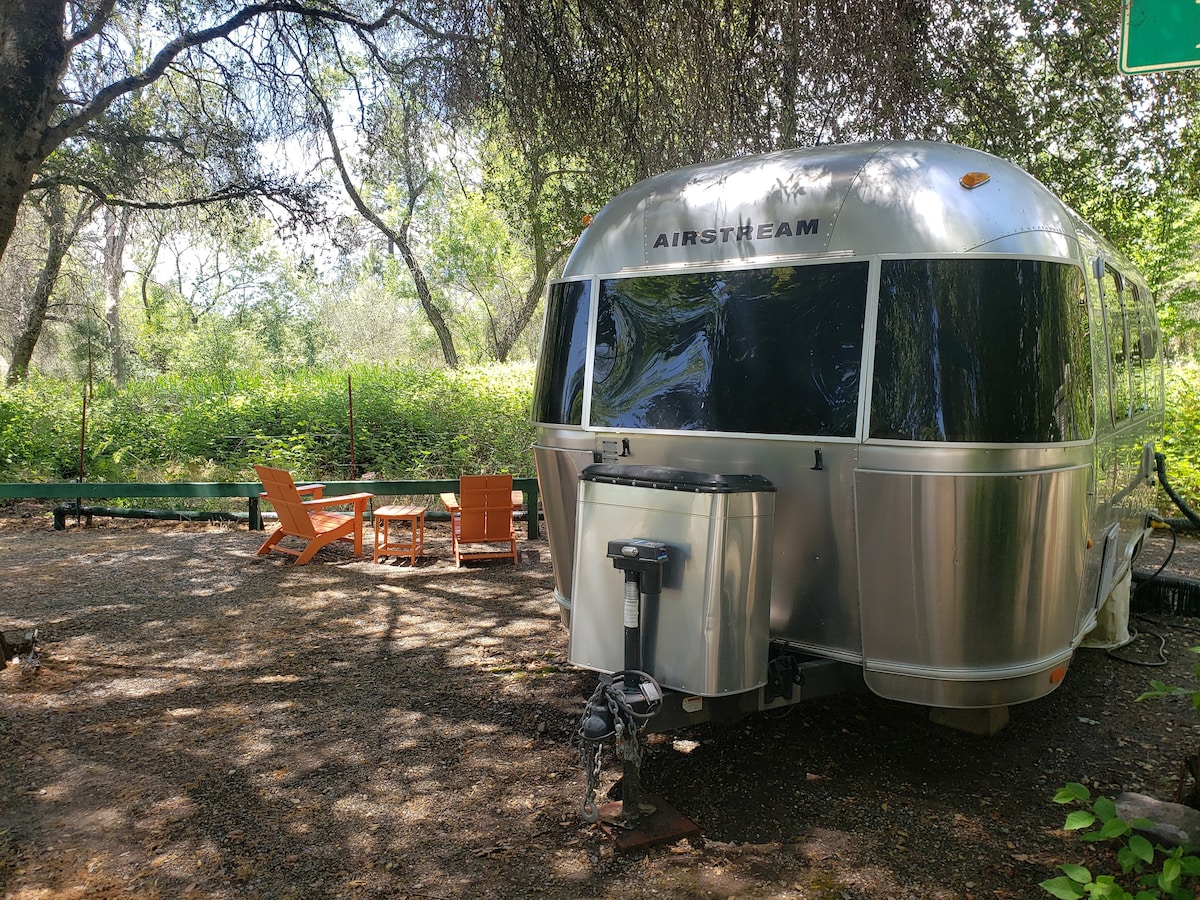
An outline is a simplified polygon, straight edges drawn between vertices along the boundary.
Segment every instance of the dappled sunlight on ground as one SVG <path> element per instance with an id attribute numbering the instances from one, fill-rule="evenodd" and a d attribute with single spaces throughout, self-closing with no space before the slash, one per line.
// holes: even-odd
<path id="1" fill-rule="evenodd" d="M 389 885 L 443 884 L 472 859 L 471 846 L 490 844 L 513 816 L 545 816 L 544 828 L 557 827 L 562 798 L 535 799 L 544 776 L 546 746 L 535 727 L 561 711 L 542 706 L 555 689 L 508 690 L 513 640 L 532 641 L 562 669 L 564 636 L 550 607 L 547 566 L 498 572 L 498 567 L 399 569 L 348 561 L 335 552 L 304 567 L 253 555 L 259 535 L 215 529 L 127 535 L 124 545 L 104 530 L 46 534 L 44 540 L 69 547 L 69 563 L 54 553 L 7 571 L 21 586 L 20 618 L 6 627 L 39 627 L 44 648 L 43 669 L 33 682 L 6 671 L 0 685 L 25 729 L 38 794 L 19 786 L 26 823 L 20 832 L 33 848 L 49 833 L 88 850 L 93 888 L 115 870 L 130 897 L 154 894 L 309 896 L 383 890 Z M 512 624 L 496 612 L 508 597 L 542 593 L 546 614 Z M 557 768 L 569 770 L 575 749 L 559 744 Z M 520 584 L 488 586 L 497 577 Z M 65 890 L 66 872 L 52 889 Z M 53 720 L 36 712 L 56 708 Z"/>
<path id="2" fill-rule="evenodd" d="M 990 742 L 936 729 L 918 709 L 862 697 L 826 701 L 782 719 L 695 728 L 679 742 L 654 741 L 645 781 L 704 827 L 707 847 L 673 846 L 629 858 L 614 855 L 611 840 L 578 816 L 584 787 L 573 732 L 596 677 L 568 665 L 545 545 L 524 543 L 522 566 L 483 564 L 455 569 L 435 529 L 419 566 L 379 566 L 353 558 L 348 547 L 328 548 L 302 568 L 283 556 L 256 557 L 262 536 L 229 527 L 41 529 L 20 538 L 0 528 L 0 551 L 6 552 L 4 629 L 39 628 L 44 658 L 36 674 L 12 665 L 0 672 L 0 739 L 12 748 L 0 767 L 0 893 L 8 900 L 96 898 L 552 897 L 1023 897 L 1064 858 L 1060 811 L 1047 802 L 1061 774 L 1113 780 L 1118 734 L 1097 727 L 1093 747 L 1056 742 L 1045 723 L 1080 710 L 1098 722 L 1123 691 L 1101 659 L 1084 660 L 1052 702 L 1014 712 L 1012 729 Z M 1182 747 L 1194 732 L 1186 711 L 1168 738 Z M 1168 787 L 1171 773 L 1145 773 L 1146 789 Z M 934 859 L 947 863 L 930 874 L 920 861 Z M 1067 754 L 1088 754 L 1074 771 Z"/>

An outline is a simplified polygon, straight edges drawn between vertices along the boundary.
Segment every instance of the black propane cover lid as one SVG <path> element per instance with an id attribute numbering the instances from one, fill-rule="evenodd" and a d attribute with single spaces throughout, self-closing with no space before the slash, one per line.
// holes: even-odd
<path id="1" fill-rule="evenodd" d="M 590 464 L 581 471 L 579 479 L 583 481 L 656 489 L 708 493 L 776 492 L 775 485 L 764 476 L 756 474 L 724 474 L 700 472 L 663 466 L 629 465 L 606 463 Z"/>

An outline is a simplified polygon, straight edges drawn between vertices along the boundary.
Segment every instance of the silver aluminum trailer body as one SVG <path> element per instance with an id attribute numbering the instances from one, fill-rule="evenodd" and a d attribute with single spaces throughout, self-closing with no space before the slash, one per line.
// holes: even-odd
<path id="1" fill-rule="evenodd" d="M 1162 375 L 1157 321 L 1148 287 L 1129 262 L 1030 174 L 994 156 L 950 144 L 883 142 L 780 152 L 683 168 L 641 182 L 613 199 L 586 228 L 550 295 L 535 394 L 535 454 L 562 617 L 571 628 L 571 661 L 603 671 L 622 669 L 621 647 L 612 630 L 574 627 L 571 613 L 581 591 L 620 592 L 620 580 L 579 586 L 580 555 L 603 554 L 602 536 L 580 533 L 580 475 L 590 464 L 673 467 L 691 472 L 762 475 L 776 488 L 770 564 L 769 639 L 777 649 L 858 666 L 869 689 L 888 698 L 947 708 L 995 707 L 1039 698 L 1060 683 L 1073 654 L 1105 613 L 1123 601 L 1154 499 L 1153 448 L 1162 426 Z"/>

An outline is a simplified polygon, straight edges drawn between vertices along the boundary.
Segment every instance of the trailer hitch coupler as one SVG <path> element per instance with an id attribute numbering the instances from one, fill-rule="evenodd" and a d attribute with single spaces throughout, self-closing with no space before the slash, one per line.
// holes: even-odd
<path id="1" fill-rule="evenodd" d="M 585 715 L 579 726 L 579 736 L 583 741 L 594 744 L 599 744 L 614 736 L 616 732 L 616 718 L 609 705 L 602 703 L 593 704 L 589 702 Z M 601 674 L 596 694 L 602 696 L 607 690 L 611 690 L 613 683 L 613 677 Z"/>

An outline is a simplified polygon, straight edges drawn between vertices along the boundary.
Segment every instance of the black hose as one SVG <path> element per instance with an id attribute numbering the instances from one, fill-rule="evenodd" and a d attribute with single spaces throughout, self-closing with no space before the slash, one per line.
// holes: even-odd
<path id="1" fill-rule="evenodd" d="M 1130 659 L 1111 650 L 1107 650 L 1107 655 L 1112 659 L 1132 665 L 1143 667 L 1159 667 L 1167 665 L 1169 661 L 1165 651 L 1166 638 L 1161 635 L 1153 632 L 1140 632 L 1132 628 L 1130 641 L 1124 646 L 1127 647 L 1139 637 L 1144 635 L 1158 639 L 1159 645 L 1157 652 L 1158 659 L 1149 661 Z"/>
<path id="2" fill-rule="evenodd" d="M 1181 517 L 1164 517 L 1159 519 L 1164 525 L 1168 526 L 1176 531 L 1191 531 L 1196 529 L 1188 518 Z"/>
<path id="3" fill-rule="evenodd" d="M 1156 451 L 1155 458 L 1156 472 L 1160 483 L 1170 498 L 1181 511 L 1190 523 L 1192 528 L 1200 530 L 1200 518 L 1186 503 L 1171 486 L 1166 476 L 1166 459 L 1165 454 Z"/>

